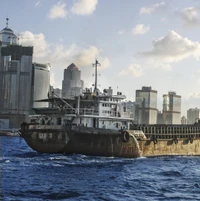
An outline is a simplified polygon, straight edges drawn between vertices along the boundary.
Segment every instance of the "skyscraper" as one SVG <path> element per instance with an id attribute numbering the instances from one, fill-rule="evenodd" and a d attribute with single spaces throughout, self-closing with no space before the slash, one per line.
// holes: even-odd
<path id="1" fill-rule="evenodd" d="M 181 122 L 181 96 L 177 95 L 176 92 L 168 92 L 168 94 L 164 94 L 163 97 L 163 115 L 164 123 L 167 124 L 180 124 Z"/>
<path id="2" fill-rule="evenodd" d="M 50 64 L 45 64 L 33 63 L 33 106 L 34 108 L 41 107 L 48 107 L 48 102 L 35 102 L 36 100 L 47 99 L 48 97 L 49 90 L 50 86 Z"/>
<path id="3" fill-rule="evenodd" d="M 200 109 L 196 108 L 189 108 L 191 109 L 187 110 L 187 124 L 194 124 L 198 118 L 199 120 L 200 118 Z"/>
<path id="4" fill-rule="evenodd" d="M 32 102 L 31 98 L 32 76 L 32 63 L 33 47 L 28 47 L 22 46 L 17 44 L 17 40 L 16 36 L 10 28 L 8 28 L 8 18 L 7 21 L 7 26 L 0 33 L 0 40 L 1 38 L 0 45 L 0 119 L 4 119 L 9 120 L 10 127 L 18 127 L 28 113 Z"/>
<path id="5" fill-rule="evenodd" d="M 78 68 L 74 63 L 71 63 L 64 71 L 64 78 L 62 82 L 62 96 L 63 98 L 67 98 L 79 95 L 82 93 L 83 83 L 83 81 L 81 79 L 81 72 Z"/>
<path id="6" fill-rule="evenodd" d="M 153 88 L 150 87 L 142 87 L 142 90 L 136 90 L 136 94 L 135 111 L 135 120 L 136 120 L 141 124 L 156 124 L 157 122 L 157 112 L 158 114 L 157 105 L 157 91 L 151 89 Z"/>

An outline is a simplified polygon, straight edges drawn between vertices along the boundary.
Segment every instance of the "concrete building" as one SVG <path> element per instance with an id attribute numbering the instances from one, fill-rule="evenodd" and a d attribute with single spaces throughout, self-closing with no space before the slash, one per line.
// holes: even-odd
<path id="1" fill-rule="evenodd" d="M 158 114 L 157 105 L 157 91 L 151 89 L 153 88 L 149 87 L 142 87 L 142 90 L 136 90 L 136 94 L 135 111 L 135 120 L 139 122 L 137 123 L 144 124 L 156 124 L 157 122 L 157 112 Z"/>
<path id="2" fill-rule="evenodd" d="M 68 98 L 80 95 L 82 93 L 83 85 L 83 81 L 81 79 L 81 72 L 78 68 L 74 63 L 71 63 L 64 71 L 64 78 L 62 82 L 62 97 L 64 98 Z"/>
<path id="3" fill-rule="evenodd" d="M 18 45 L 16 36 L 10 28 L 8 28 L 8 18 L 7 20 L 6 27 L 0 33 L 0 40 L 1 38 L 0 45 L 0 119 L 2 119 L 9 122 L 9 127 L 14 128 L 19 127 L 20 123 L 25 120 L 26 116 L 29 112 L 32 102 L 32 98 L 31 100 L 32 94 L 32 63 L 33 47 L 27 47 Z"/>
<path id="4" fill-rule="evenodd" d="M 48 107 L 48 102 L 35 102 L 35 101 L 43 99 L 47 99 L 48 97 L 50 85 L 50 64 L 44 64 L 34 63 L 32 64 L 33 70 L 33 108 L 46 107 Z"/>
<path id="5" fill-rule="evenodd" d="M 181 96 L 176 94 L 176 92 L 168 92 L 168 94 L 164 94 L 163 97 L 163 115 L 164 123 L 167 124 L 180 124 L 181 122 Z"/>
<path id="6" fill-rule="evenodd" d="M 129 101 L 127 102 L 121 102 L 121 107 L 122 107 L 121 111 L 123 112 L 120 112 L 124 114 L 121 114 L 125 117 L 130 118 L 134 118 L 135 116 L 135 102 Z"/>
<path id="7" fill-rule="evenodd" d="M 185 116 L 182 116 L 181 119 L 181 123 L 182 125 L 186 125 L 187 124 L 187 120 Z"/>
<path id="8" fill-rule="evenodd" d="M 192 108 L 188 110 L 187 111 L 187 124 L 194 124 L 198 118 L 199 120 L 200 118 L 200 109 L 196 108 Z"/>

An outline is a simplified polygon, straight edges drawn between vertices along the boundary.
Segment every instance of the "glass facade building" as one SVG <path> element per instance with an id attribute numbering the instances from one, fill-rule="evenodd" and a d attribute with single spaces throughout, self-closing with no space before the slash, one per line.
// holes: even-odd
<path id="1" fill-rule="evenodd" d="M 33 63 L 33 81 L 34 79 L 33 88 L 33 106 L 34 108 L 47 107 L 49 106 L 48 102 L 35 102 L 38 100 L 47 99 L 48 97 L 50 86 L 50 64 L 45 64 Z"/>
<path id="2" fill-rule="evenodd" d="M 24 121 L 27 115 L 32 104 L 32 63 L 33 47 L 27 47 L 18 45 L 18 38 L 8 26 L 8 18 L 7 21 L 7 27 L 0 31 L 0 117 L 1 121 L 5 122 L 9 122 L 9 128 L 18 128 L 21 122 Z"/>
<path id="3" fill-rule="evenodd" d="M 77 96 L 81 94 L 82 93 L 83 85 L 83 81 L 81 79 L 81 72 L 78 68 L 73 62 L 72 64 L 67 67 L 68 68 L 64 70 L 64 78 L 62 82 L 62 96 L 63 98 L 67 98 Z"/>
<path id="4" fill-rule="evenodd" d="M 32 61 L 33 47 L 25 47 L 17 45 L 7 46 L 1 47 L 0 73 L 0 108 L 1 112 L 11 113 L 24 114 L 28 113 L 29 109 L 31 105 L 31 97 L 32 65 Z"/>
<path id="5" fill-rule="evenodd" d="M 163 115 L 164 123 L 167 124 L 180 124 L 181 122 L 181 96 L 177 95 L 176 92 L 168 92 L 168 94 L 164 94 L 163 97 Z"/>
<path id="6" fill-rule="evenodd" d="M 157 122 L 157 116 L 158 112 L 157 107 L 157 91 L 151 89 L 153 88 L 150 87 L 142 87 L 142 90 L 136 90 L 136 94 L 135 111 L 135 120 L 136 120 L 141 124 L 156 124 Z"/>

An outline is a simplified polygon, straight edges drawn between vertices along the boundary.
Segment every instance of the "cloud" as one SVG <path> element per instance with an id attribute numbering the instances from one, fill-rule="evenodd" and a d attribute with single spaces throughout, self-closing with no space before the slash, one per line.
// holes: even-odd
<path id="1" fill-rule="evenodd" d="M 149 26 L 145 26 L 144 24 L 137 24 L 135 28 L 134 27 L 132 31 L 133 35 L 140 35 L 144 34 L 149 31 Z"/>
<path id="2" fill-rule="evenodd" d="M 200 20 L 197 10 L 193 7 L 187 7 L 189 8 L 184 8 L 182 12 L 180 14 L 182 21 L 183 19 L 183 24 L 186 26 L 193 26 L 198 25 L 200 24 Z"/>
<path id="3" fill-rule="evenodd" d="M 50 53 L 50 47 L 47 43 L 45 39 L 44 33 L 34 34 L 28 31 L 27 31 L 19 34 L 18 39 L 19 37 L 19 43 L 26 46 L 34 46 L 34 59 L 37 60 L 41 60 L 41 58 L 43 58 L 47 57 Z M 46 60 L 45 64 L 47 62 Z"/>
<path id="4" fill-rule="evenodd" d="M 108 66 L 109 64 L 109 59 L 107 58 L 100 57 L 100 52 L 97 47 L 93 46 L 88 46 L 80 47 L 75 44 L 70 45 L 69 47 L 65 47 L 64 45 L 60 44 L 48 44 L 48 43 L 45 38 L 44 34 L 40 33 L 41 34 L 34 34 L 28 31 L 22 33 L 20 33 L 18 37 L 19 37 L 19 42 L 21 45 L 30 46 L 34 46 L 34 50 L 33 59 L 35 62 L 50 63 L 52 67 L 55 66 L 63 68 L 73 62 L 78 66 L 90 66 L 94 62 L 96 58 L 100 58 L 104 68 Z"/>
<path id="5" fill-rule="evenodd" d="M 87 80 L 88 78 L 87 82 L 89 82 L 88 74 L 89 74 L 92 68 L 91 64 L 95 62 L 95 59 L 98 59 L 101 64 L 99 69 L 100 71 L 110 66 L 110 60 L 106 57 L 102 56 L 100 51 L 97 47 L 90 45 L 86 45 L 81 47 L 76 45 L 77 44 L 72 44 L 66 47 L 62 44 L 49 44 L 46 39 L 43 33 L 38 34 L 34 34 L 28 31 L 18 34 L 20 45 L 29 46 L 33 46 L 34 51 L 33 56 L 33 62 L 42 63 L 50 63 L 51 67 L 51 84 L 54 85 L 60 86 L 59 81 L 60 83 L 60 76 L 58 76 L 58 73 L 64 73 L 61 71 L 72 63 L 75 63 L 81 71 L 83 76 L 84 73 Z"/>
<path id="6" fill-rule="evenodd" d="M 168 64 L 160 64 L 161 67 L 166 71 L 171 71 L 172 70 L 172 66 Z"/>
<path id="7" fill-rule="evenodd" d="M 63 3 L 59 2 L 58 3 L 52 6 L 49 12 L 48 16 L 50 19 L 63 18 L 67 15 L 66 4 L 67 3 Z"/>
<path id="8" fill-rule="evenodd" d="M 101 62 L 101 66 L 100 71 L 106 69 L 109 65 L 110 67 L 110 61 L 108 57 L 104 57 L 106 58 L 100 58 Z"/>
<path id="9" fill-rule="evenodd" d="M 154 5 L 150 7 L 142 7 L 140 10 L 140 15 L 145 14 L 151 14 L 157 10 L 158 9 L 167 5 L 166 4 L 165 2 L 161 2 L 159 3 Z"/>
<path id="10" fill-rule="evenodd" d="M 99 0 L 77 0 L 72 7 L 71 10 L 72 13 L 78 15 L 90 15 L 95 11 L 98 1 Z"/>
<path id="11" fill-rule="evenodd" d="M 133 63 L 131 64 L 130 64 L 128 68 L 121 70 L 118 74 L 118 76 L 128 75 L 132 75 L 134 77 L 141 77 L 143 75 L 143 71 L 140 65 L 138 64 Z"/>
<path id="12" fill-rule="evenodd" d="M 118 33 L 119 35 L 123 35 L 125 32 L 125 30 L 123 29 L 119 30 Z"/>
<path id="13" fill-rule="evenodd" d="M 35 3 L 35 7 L 36 7 L 40 5 L 40 1 L 39 1 Z"/>
<path id="14" fill-rule="evenodd" d="M 177 62 L 189 57 L 193 57 L 197 59 L 200 57 L 200 43 L 198 42 L 194 42 L 188 39 L 189 38 L 184 38 L 174 31 L 170 30 L 167 35 L 158 39 L 154 39 L 152 43 L 152 50 L 139 53 L 140 56 L 157 61 L 155 62 L 168 63 Z"/>

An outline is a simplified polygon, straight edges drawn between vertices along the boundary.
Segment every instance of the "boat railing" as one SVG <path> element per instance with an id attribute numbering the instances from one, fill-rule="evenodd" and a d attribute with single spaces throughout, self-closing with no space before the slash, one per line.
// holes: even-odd
<path id="1" fill-rule="evenodd" d="M 193 133 L 200 133 L 200 127 L 196 126 L 180 126 L 182 127 L 168 126 L 164 127 L 160 126 L 139 126 L 140 129 L 143 130 L 144 133 L 155 134 L 153 133 L 160 134 L 169 134 L 174 133 L 172 134 L 180 133 L 178 134 L 183 133 L 184 135 L 184 133 L 188 134 Z"/>
<path id="2" fill-rule="evenodd" d="M 96 108 L 91 108 L 93 109 L 89 108 L 79 108 L 79 115 L 89 115 L 94 116 L 92 115 L 98 116 L 99 114 L 99 110 Z M 69 108 L 65 110 L 65 114 L 68 115 L 74 115 L 78 113 L 74 110 L 70 108 Z"/>
<path id="3" fill-rule="evenodd" d="M 177 138 L 200 137 L 200 127 L 196 126 L 191 126 L 192 125 L 188 126 L 139 126 L 140 129 L 144 132 L 147 137 L 148 138 L 152 136 L 156 136 L 162 138 L 172 138 L 176 137 Z"/>
<path id="4" fill-rule="evenodd" d="M 176 134 L 155 134 L 157 133 L 153 134 L 149 134 L 145 133 L 145 135 L 147 138 L 148 139 L 156 138 L 157 139 L 191 139 L 200 138 L 200 133 L 193 133 L 187 134 L 189 133 L 182 134 L 184 133 Z"/>

